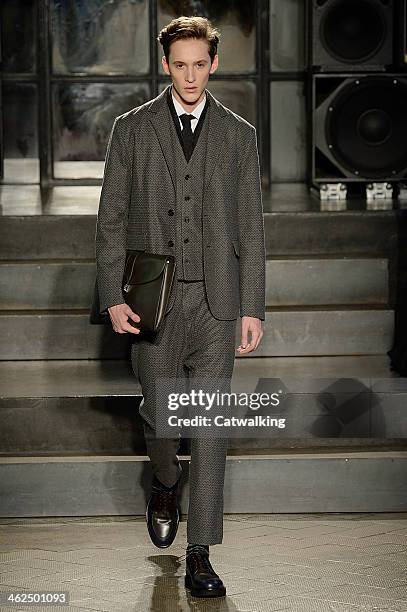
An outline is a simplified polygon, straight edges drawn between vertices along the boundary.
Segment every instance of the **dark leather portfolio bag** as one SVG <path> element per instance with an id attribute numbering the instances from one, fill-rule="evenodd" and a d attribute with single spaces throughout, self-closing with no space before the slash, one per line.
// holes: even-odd
<path id="1" fill-rule="evenodd" d="M 125 267 L 122 282 L 122 289 L 124 300 L 136 314 L 140 316 L 140 322 L 133 321 L 129 317 L 128 322 L 142 331 L 157 332 L 162 324 L 175 274 L 175 257 L 171 255 L 154 254 L 139 250 L 126 250 Z M 94 297 L 90 314 L 90 324 L 105 324 L 110 323 L 110 316 L 108 312 L 100 313 L 99 295 L 96 278 L 95 284 Z"/>

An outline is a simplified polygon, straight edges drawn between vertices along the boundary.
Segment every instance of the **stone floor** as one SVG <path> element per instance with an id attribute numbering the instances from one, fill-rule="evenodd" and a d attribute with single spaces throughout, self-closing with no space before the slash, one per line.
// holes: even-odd
<path id="1" fill-rule="evenodd" d="M 143 517 L 111 517 L 0 519 L 0 592 L 69 592 L 69 606 L 1 604 L 0 610 L 48 610 L 135 612 L 174 612 L 191 610 L 268 612 L 282 610 L 296 612 L 407 611 L 407 514 L 308 514 L 224 515 L 224 543 L 211 547 L 211 563 L 222 578 L 227 589 L 227 597 L 209 601 L 192 597 L 184 586 L 186 527 L 186 516 L 181 522 L 176 540 L 170 548 L 163 550 L 155 548 L 149 539 Z"/>
<path id="2" fill-rule="evenodd" d="M 40 190 L 38 183 L 38 177 L 27 171 L 27 164 L 20 168 L 18 163 L 9 175 L 8 180 L 11 184 L 0 184 L 0 215 L 97 215 L 101 190 L 101 186 L 88 186 L 80 185 L 52 187 L 48 190 Z M 306 183 L 273 183 L 269 190 L 263 190 L 263 212 L 322 212 L 344 210 L 358 211 L 362 210 L 367 211 L 402 209 L 407 208 L 407 202 L 404 198 L 367 200 L 364 193 L 351 196 L 350 191 L 351 187 L 348 183 L 348 200 L 339 200 L 321 201 L 315 190 L 310 190 Z M 83 177 L 95 176 L 101 179 L 103 174 L 103 162 L 96 163 L 92 166 L 90 161 L 85 166 Z M 19 184 L 21 177 L 25 180 L 31 175 L 31 184 Z M 77 170 L 80 164 L 73 162 L 72 169 Z M 72 173 L 72 178 L 82 178 L 77 173 Z"/>

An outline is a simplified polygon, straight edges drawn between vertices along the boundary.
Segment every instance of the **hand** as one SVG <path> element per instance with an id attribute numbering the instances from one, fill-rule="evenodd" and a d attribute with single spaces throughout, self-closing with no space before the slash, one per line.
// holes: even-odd
<path id="1" fill-rule="evenodd" d="M 264 334 L 262 328 L 261 319 L 254 317 L 247 316 L 243 316 L 241 319 L 242 332 L 241 337 L 241 343 L 237 349 L 240 354 L 245 354 L 251 352 L 255 350 L 259 344 Z M 251 340 L 252 341 L 248 342 L 248 334 L 249 330 L 251 333 Z"/>
<path id="2" fill-rule="evenodd" d="M 128 332 L 138 334 L 140 333 L 140 329 L 132 325 L 128 322 L 128 318 L 131 318 L 133 321 L 138 322 L 140 321 L 140 316 L 133 312 L 131 308 L 125 303 L 115 305 L 108 308 L 109 313 L 114 331 L 118 333 L 126 333 Z"/>

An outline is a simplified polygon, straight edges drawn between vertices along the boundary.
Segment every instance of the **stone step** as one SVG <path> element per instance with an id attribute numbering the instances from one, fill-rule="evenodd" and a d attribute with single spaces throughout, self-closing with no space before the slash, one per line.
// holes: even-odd
<path id="1" fill-rule="evenodd" d="M 232 382 L 232 392 L 249 394 L 272 393 L 282 386 L 284 390 L 282 408 L 269 411 L 274 417 L 278 415 L 286 419 L 286 428 L 268 428 L 261 437 L 230 438 L 229 449 L 247 452 L 263 449 L 305 449 L 312 451 L 324 448 L 361 450 L 406 448 L 407 436 L 407 380 L 389 373 L 387 355 L 374 357 L 275 358 L 250 360 L 237 357 Z M 138 410 L 143 391 L 129 361 L 54 360 L 50 361 L 12 361 L 0 363 L 2 432 L 0 439 L 0 456 L 59 455 L 146 454 L 141 420 Z M 181 451 L 189 450 L 189 438 L 182 439 Z"/>
<path id="2" fill-rule="evenodd" d="M 334 212 L 264 212 L 267 257 L 315 256 L 341 255 L 354 256 L 394 256 L 398 247 L 404 249 L 405 221 L 396 210 L 368 213 L 363 210 Z M 95 256 L 94 242 L 96 225 L 96 215 L 46 214 L 23 215 L 4 215 L 0 227 L 0 260 L 8 261 L 12 260 L 83 259 L 93 260 Z"/>
<path id="3" fill-rule="evenodd" d="M 405 485 L 407 470 L 407 451 L 372 452 L 263 454 L 227 455 L 224 494 L 224 509 L 225 513 L 352 512 L 407 512 L 407 491 Z M 0 457 L 0 517 L 134 515 L 144 516 L 146 504 L 151 490 L 151 467 L 148 457 L 116 456 L 105 456 L 96 457 Z M 183 470 L 180 500 L 183 516 L 188 512 L 189 470 L 190 456 L 181 456 Z"/>
<path id="4" fill-rule="evenodd" d="M 75 360 L 16 360 L 0 362 L 0 398 L 41 398 L 120 397 L 130 396 L 142 390 L 129 360 Z M 369 385 L 384 380 L 394 386 L 394 392 L 405 392 L 407 379 L 391 371 L 389 365 L 390 361 L 386 353 L 381 355 L 288 357 L 276 357 L 252 359 L 238 356 L 235 360 L 233 381 L 252 386 L 261 378 L 302 379 L 306 381 L 317 379 L 354 379 L 366 380 Z"/>
<path id="5" fill-rule="evenodd" d="M 266 314 L 263 339 L 256 352 L 247 354 L 249 358 L 280 356 L 383 354 L 391 348 L 393 338 L 394 310 L 378 307 L 368 308 L 363 304 L 358 310 L 353 307 L 341 310 L 315 307 L 269 310 Z M 0 359 L 77 359 L 124 358 L 128 355 L 131 338 L 126 334 L 116 334 L 110 325 L 90 325 L 88 312 L 79 311 L 22 311 L 17 313 L 6 311 L 0 312 Z M 240 343 L 240 318 L 236 323 L 236 348 Z"/>
<path id="6" fill-rule="evenodd" d="M 389 299 L 389 287 L 388 260 L 384 258 L 335 258 L 319 259 L 295 258 L 291 259 L 274 259 L 266 261 L 266 306 L 284 306 L 356 304 L 387 304 Z"/>
<path id="7" fill-rule="evenodd" d="M 306 309 L 293 307 L 292 309 L 274 310 L 267 312 L 264 327 L 264 336 L 260 345 L 255 352 L 247 355 L 252 358 L 259 357 L 330 355 L 346 355 L 381 354 L 385 353 L 390 349 L 393 340 L 394 310 L 377 308 L 367 309 L 364 305 L 357 309 L 352 308 L 339 310 L 334 306 L 331 311 L 327 306 L 323 310 L 318 307 Z M 239 331 L 237 337 L 240 344 Z"/>
<path id="8" fill-rule="evenodd" d="M 266 306 L 357 304 L 387 304 L 389 297 L 388 261 L 384 258 L 356 258 L 272 259 L 266 262 Z M 84 309 L 90 307 L 92 301 L 96 269 L 95 262 L 72 261 L 0 263 L 0 310 L 61 309 Z"/>

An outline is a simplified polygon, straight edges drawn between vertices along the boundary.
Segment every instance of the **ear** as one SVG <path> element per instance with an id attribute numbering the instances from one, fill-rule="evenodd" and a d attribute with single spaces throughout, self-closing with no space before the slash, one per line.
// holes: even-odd
<path id="1" fill-rule="evenodd" d="M 163 68 L 163 69 L 168 76 L 170 73 L 169 67 L 166 58 L 164 54 L 161 59 L 162 64 Z"/>
<path id="2" fill-rule="evenodd" d="M 216 54 L 212 63 L 210 70 L 210 74 L 214 73 L 218 67 L 218 54 Z"/>

